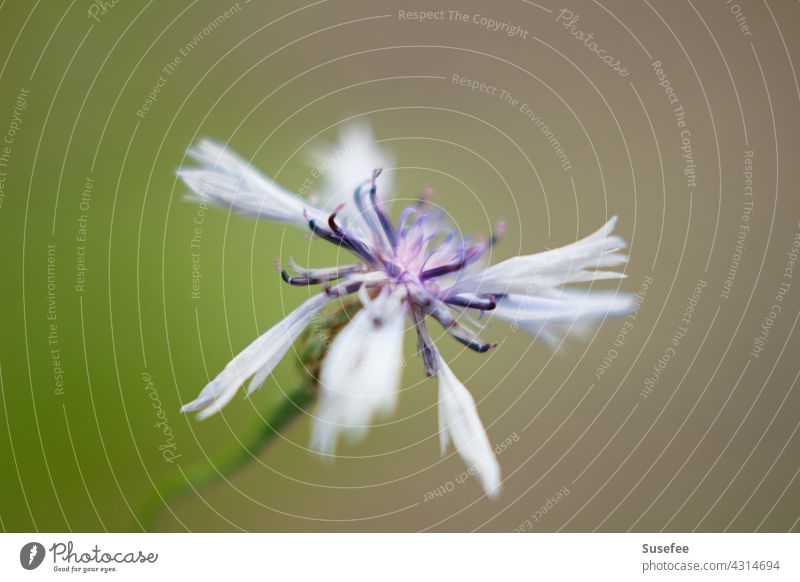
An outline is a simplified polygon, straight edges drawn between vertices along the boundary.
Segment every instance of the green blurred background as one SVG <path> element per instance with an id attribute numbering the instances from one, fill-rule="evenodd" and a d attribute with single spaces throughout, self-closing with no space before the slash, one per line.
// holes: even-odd
<path id="1" fill-rule="evenodd" d="M 787 3 L 687 3 L 571 2 L 572 29 L 558 4 L 521 1 L 440 3 L 340 2 L 35 2 L 7 0 L 0 5 L 0 132 L 8 139 L 1 169 L 0 525 L 4 530 L 513 531 L 783 531 L 800 529 L 800 457 L 797 323 L 800 285 L 788 270 L 798 229 L 798 55 L 800 7 Z M 652 279 L 640 309 L 620 344 L 624 320 L 607 321 L 589 341 L 571 343 L 557 356 L 522 332 L 498 323 L 486 334 L 502 346 L 484 357 L 440 341 L 453 369 L 473 392 L 506 478 L 501 498 L 488 502 L 455 454 L 438 458 L 435 381 L 425 379 L 410 336 L 400 409 L 361 443 L 343 445 L 338 461 L 327 465 L 307 449 L 310 419 L 303 415 L 240 471 L 154 507 L 155 494 L 190 468 L 211 467 L 220 456 L 240 454 L 247 439 L 301 377 L 290 356 L 252 399 L 236 398 L 222 414 L 202 423 L 177 413 L 236 353 L 302 301 L 306 291 L 285 287 L 271 264 L 292 255 L 322 266 L 337 254 L 295 230 L 189 204 L 175 176 L 188 146 L 204 135 L 223 141 L 285 187 L 297 191 L 310 175 L 313 144 L 335 142 L 340 125 L 365 119 L 394 158 L 395 196 L 413 198 L 427 184 L 465 232 L 486 232 L 501 218 L 509 224 L 494 260 L 572 242 L 619 213 L 619 231 L 632 243 L 628 277 L 619 288 L 635 293 Z M 689 189 L 676 115 L 652 63 L 659 61 L 684 111 L 698 182 Z M 651 394 L 642 394 L 681 323 L 697 281 L 706 283 L 689 324 Z M 573 31 L 589 34 L 628 69 L 625 77 L 604 64 Z M 526 117 L 522 103 L 541 116 L 570 161 L 566 170 L 540 127 Z M 750 355 L 783 283 L 788 283 L 761 353 Z M 192 235 L 200 226 L 200 297 L 192 297 Z M 406 19 L 399 11 L 444 10 L 443 19 L 420 22 Z M 494 96 L 453 83 L 453 74 L 499 88 Z M 519 27 L 514 36 L 486 28 L 480 16 Z M 752 150 L 753 196 L 745 196 L 745 156 Z M 158 85 L 157 100 L 144 112 L 147 96 Z"/>

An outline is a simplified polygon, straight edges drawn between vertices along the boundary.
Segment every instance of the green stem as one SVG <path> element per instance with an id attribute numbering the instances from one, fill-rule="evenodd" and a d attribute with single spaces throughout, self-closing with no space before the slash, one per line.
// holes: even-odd
<path id="1" fill-rule="evenodd" d="M 235 446 L 212 457 L 189 465 L 172 474 L 159 488 L 154 494 L 141 518 L 141 526 L 144 531 L 154 531 L 158 520 L 166 508 L 178 500 L 189 494 L 232 475 L 247 466 L 261 452 L 274 442 L 277 436 L 293 422 L 316 398 L 316 381 L 310 376 L 291 391 L 287 392 L 286 397 L 270 414 L 261 427 L 245 440 Z"/>
<path id="2" fill-rule="evenodd" d="M 153 532 L 162 512 L 177 500 L 192 492 L 223 479 L 248 465 L 259 453 L 273 442 L 276 436 L 303 412 L 315 399 L 317 392 L 317 381 L 323 357 L 336 334 L 352 317 L 360 307 L 358 300 L 350 299 L 335 304 L 332 308 L 322 312 L 305 332 L 298 342 L 299 363 L 303 374 L 303 379 L 266 418 L 266 422 L 243 443 L 209 459 L 199 461 L 171 474 L 165 482 L 159 486 L 142 513 L 141 521 L 135 528 Z"/>

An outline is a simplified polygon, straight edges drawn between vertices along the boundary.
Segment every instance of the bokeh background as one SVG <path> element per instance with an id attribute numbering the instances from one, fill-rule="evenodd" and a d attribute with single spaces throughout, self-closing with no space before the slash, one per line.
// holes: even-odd
<path id="1" fill-rule="evenodd" d="M 8 531 L 240 531 L 787 531 L 800 529 L 800 400 L 797 323 L 800 303 L 798 165 L 800 5 L 779 1 L 504 2 L 177 2 L 0 1 L 0 265 L 0 527 Z M 573 242 L 617 214 L 632 257 L 620 289 L 642 295 L 636 318 L 606 321 L 586 342 L 570 342 L 557 356 L 519 330 L 497 323 L 486 335 L 502 345 L 484 357 L 440 342 L 454 369 L 474 395 L 503 469 L 504 493 L 490 502 L 455 454 L 438 457 L 435 381 L 425 379 L 410 336 L 400 409 L 359 444 L 345 444 L 329 465 L 307 450 L 310 420 L 303 414 L 266 449 L 247 444 L 301 375 L 290 356 L 252 399 L 237 398 L 221 414 L 202 423 L 177 413 L 236 353 L 302 301 L 305 291 L 284 287 L 272 265 L 275 258 L 312 256 L 316 265 L 337 255 L 296 230 L 193 206 L 175 176 L 188 146 L 204 135 L 221 140 L 289 189 L 299 190 L 310 176 L 313 148 L 332 143 L 347 120 L 366 121 L 394 160 L 395 197 L 413 198 L 427 184 L 465 232 L 486 232 L 501 218 L 509 225 L 494 260 Z M 625 71 L 607 65 L 576 32 L 592 37 Z M 410 21 L 399 11 L 442 10 L 440 20 Z M 452 82 L 455 75 L 497 88 L 493 95 Z M 193 488 L 186 481 L 218 467 L 218 478 Z M 229 473 L 223 464 L 240 455 L 250 461 Z M 193 269 L 203 276 L 193 297 Z M 506 25 L 493 30 L 484 17 Z"/>

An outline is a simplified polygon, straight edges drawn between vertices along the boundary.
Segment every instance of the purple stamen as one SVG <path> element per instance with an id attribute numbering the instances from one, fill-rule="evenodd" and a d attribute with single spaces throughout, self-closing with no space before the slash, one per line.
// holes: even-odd
<path id="1" fill-rule="evenodd" d="M 383 246 L 382 235 L 382 231 L 378 225 L 375 222 L 371 214 L 364 207 L 361 191 L 363 186 L 372 181 L 364 181 L 355 189 L 354 194 L 355 203 L 358 210 L 373 237 L 376 246 Z M 375 174 L 373 171 L 373 177 Z"/>
<path id="2" fill-rule="evenodd" d="M 352 294 L 358 291 L 364 283 L 361 282 L 349 283 L 341 283 L 332 287 L 325 287 L 323 290 L 328 297 L 334 298 L 341 297 Z"/>
<path id="3" fill-rule="evenodd" d="M 497 307 L 495 296 L 489 295 L 474 297 L 466 297 L 458 295 L 450 296 L 443 300 L 450 305 L 486 311 L 493 310 Z"/>
<path id="4" fill-rule="evenodd" d="M 485 343 L 480 340 L 475 332 L 460 325 L 451 312 L 440 301 L 426 310 L 433 318 L 437 320 L 452 337 L 467 347 L 479 353 L 484 353 L 496 345 L 496 343 Z"/>
<path id="5" fill-rule="evenodd" d="M 344 204 L 339 204 L 330 215 L 328 219 L 328 223 L 330 228 L 332 232 L 338 236 L 343 236 L 343 231 L 336 222 L 336 217 L 338 213 L 344 206 Z"/>
<path id="6" fill-rule="evenodd" d="M 430 187 L 425 187 L 422 191 L 419 199 L 416 205 L 418 207 L 424 207 L 428 205 L 433 195 L 433 189 Z"/>
<path id="7" fill-rule="evenodd" d="M 463 258 L 456 262 L 435 267 L 423 271 L 420 275 L 420 279 L 423 280 L 440 277 L 461 270 L 470 262 L 476 258 L 471 252 L 474 247 L 470 247 Z"/>
<path id="8" fill-rule="evenodd" d="M 304 269 L 298 268 L 291 260 L 292 268 L 300 275 L 290 275 L 287 270 L 282 268 L 279 261 L 275 260 L 275 266 L 279 271 L 284 281 L 291 285 L 300 286 L 306 286 L 327 283 L 339 279 L 353 273 L 365 270 L 364 266 L 360 264 L 344 266 L 340 268 L 316 269 Z"/>
<path id="9" fill-rule="evenodd" d="M 409 217 L 416 212 L 416 208 L 412 207 L 407 207 L 402 212 L 398 221 L 398 225 L 397 230 L 401 238 L 407 234 L 407 230 L 406 223 Z"/>
<path id="10" fill-rule="evenodd" d="M 359 241 L 347 235 L 342 230 L 342 234 L 336 234 L 325 229 L 317 225 L 315 220 L 311 219 L 309 222 L 309 227 L 313 233 L 327 241 L 337 245 L 345 247 L 371 264 L 375 265 L 375 258 L 366 246 Z"/>
<path id="11" fill-rule="evenodd" d="M 290 276 L 285 269 L 281 269 L 280 272 L 282 277 L 285 282 L 291 285 L 300 286 L 307 286 L 311 285 L 320 284 L 327 281 L 327 279 L 321 279 L 308 277 L 304 277 Z"/>
<path id="12" fill-rule="evenodd" d="M 432 341 L 424 322 L 424 315 L 418 307 L 415 306 L 410 310 L 417 334 L 418 344 L 418 351 L 422 357 L 425 370 L 428 376 L 434 376 L 438 370 L 435 353 L 432 347 Z"/>
<path id="13" fill-rule="evenodd" d="M 378 218 L 382 228 L 389 242 L 392 249 L 396 249 L 397 238 L 395 229 L 388 214 L 381 208 L 379 203 L 376 200 L 374 195 L 371 190 L 371 201 L 375 212 Z"/>
<path id="14" fill-rule="evenodd" d="M 506 227 L 506 223 L 503 221 L 499 221 L 496 225 L 489 242 L 489 246 L 494 246 L 497 242 L 505 233 Z"/>
<path id="15" fill-rule="evenodd" d="M 372 173 L 368 195 L 373 210 L 378 219 L 380 225 L 392 249 L 395 249 L 397 239 L 395 229 L 388 214 L 382 209 L 376 198 L 377 189 L 376 180 L 378 176 L 382 173 L 382 169 L 377 168 Z M 380 240 L 380 235 L 377 236 Z"/>
<path id="16" fill-rule="evenodd" d="M 483 343 L 477 341 L 457 334 L 453 328 L 449 328 L 448 331 L 452 337 L 467 347 L 478 353 L 484 353 L 497 346 L 497 342 Z"/>

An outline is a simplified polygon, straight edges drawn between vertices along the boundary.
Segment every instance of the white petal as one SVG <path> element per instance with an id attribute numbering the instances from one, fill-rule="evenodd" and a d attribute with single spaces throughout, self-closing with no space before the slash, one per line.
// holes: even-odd
<path id="1" fill-rule="evenodd" d="M 489 497 L 494 497 L 500 492 L 500 469 L 482 423 L 478 415 L 474 400 L 467 389 L 454 375 L 436 349 L 438 363 L 439 393 L 439 428 L 446 433 L 441 439 L 444 451 L 450 438 L 466 465 L 474 467 L 484 490 Z"/>
<path id="2" fill-rule="evenodd" d="M 289 192 L 265 177 L 248 163 L 227 149 L 224 145 L 208 140 L 204 140 L 189 150 L 188 155 L 201 164 L 199 168 L 178 170 L 178 175 L 192 190 L 200 200 L 227 208 L 231 208 L 243 215 L 269 219 L 307 228 L 309 218 L 324 220 L 324 215 L 308 204 L 301 198 Z"/>
<path id="3" fill-rule="evenodd" d="M 217 412 L 228 403 L 245 380 L 256 373 L 256 377 L 251 383 L 249 392 L 259 386 L 283 357 L 300 334 L 329 299 L 323 294 L 318 294 L 308 299 L 279 323 L 258 338 L 233 359 L 216 378 L 205 387 L 195 400 L 183 406 L 181 412 L 201 410 L 197 417 L 203 419 Z"/>
<path id="4" fill-rule="evenodd" d="M 624 278 L 625 274 L 612 271 L 601 271 L 596 269 L 616 267 L 627 263 L 628 256 L 617 252 L 626 247 L 625 241 L 619 236 L 611 235 L 617 219 L 616 215 L 605 225 L 594 233 L 574 243 L 555 249 L 531 255 L 514 257 L 474 274 L 462 278 L 450 288 L 449 293 L 473 292 L 478 293 L 513 293 L 528 295 L 543 293 L 566 284 L 608 279 Z"/>
<path id="5" fill-rule="evenodd" d="M 358 185 L 369 179 L 373 170 L 379 168 L 384 169 L 393 167 L 393 159 L 378 146 L 369 124 L 365 123 L 352 122 L 340 128 L 338 142 L 333 146 L 317 149 L 313 154 L 314 161 L 323 178 L 319 188 L 322 194 L 322 207 L 328 210 L 332 210 L 341 203 L 346 203 L 345 207 L 339 216 L 351 218 L 354 213 L 353 192 Z M 386 201 L 386 195 L 392 191 L 392 177 L 390 171 L 385 171 L 381 176 L 377 195 L 379 200 Z"/>
<path id="6" fill-rule="evenodd" d="M 445 405 L 443 401 L 444 391 L 439 388 L 438 397 L 438 425 L 440 445 L 440 452 L 441 456 L 444 456 L 450 443 L 450 438 L 445 416 L 443 412 Z"/>
<path id="7" fill-rule="evenodd" d="M 323 363 L 320 378 L 320 399 L 312 432 L 312 448 L 326 455 L 332 454 L 340 433 L 345 432 L 352 438 L 357 439 L 364 435 L 375 414 L 387 415 L 395 408 L 402 361 L 403 334 L 405 325 L 406 303 L 399 303 L 398 296 L 385 293 L 355 315 L 353 319 L 336 337 Z"/>
<path id="8" fill-rule="evenodd" d="M 578 321 L 587 321 L 627 315 L 634 303 L 634 295 L 612 291 L 596 291 L 581 289 L 564 289 L 553 295 L 537 297 L 509 294 L 496 300 L 497 308 L 490 313 L 506 320 L 519 322 L 538 321 L 545 323 L 564 323 L 568 324 Z"/>
<path id="9" fill-rule="evenodd" d="M 557 347 L 566 335 L 585 336 L 592 330 L 594 323 L 601 321 L 607 317 L 620 317 L 629 313 L 634 303 L 634 295 L 612 291 L 595 291 L 579 289 L 564 289 L 553 295 L 537 297 L 509 294 L 497 300 L 497 308 L 491 312 L 493 316 L 516 324 L 524 330 L 538 337 L 553 348 Z"/>

